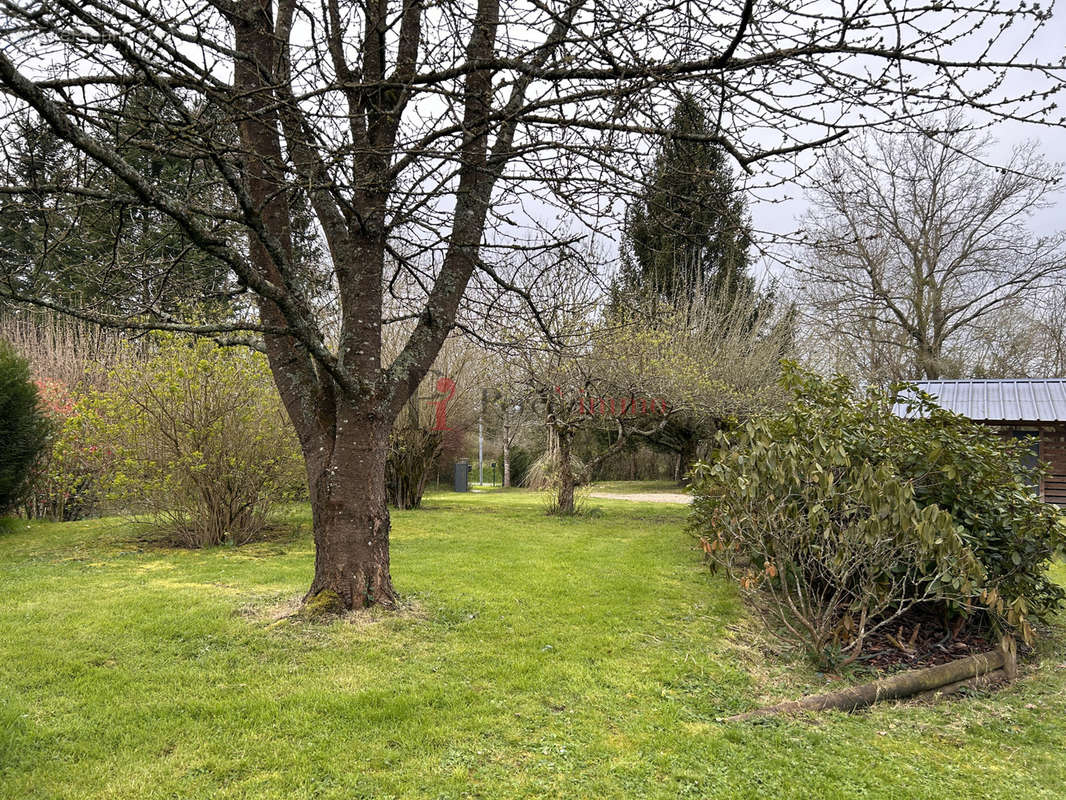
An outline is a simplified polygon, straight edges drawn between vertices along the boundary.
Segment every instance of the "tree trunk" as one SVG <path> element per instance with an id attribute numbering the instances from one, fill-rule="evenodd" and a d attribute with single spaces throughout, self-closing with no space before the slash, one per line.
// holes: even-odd
<path id="1" fill-rule="evenodd" d="M 696 460 L 698 441 L 694 436 L 690 437 L 686 437 L 683 441 L 678 456 L 677 480 L 680 485 L 687 485 L 688 482 L 687 477 L 689 471 Z"/>
<path id="2" fill-rule="evenodd" d="M 307 347 L 288 335 L 267 334 L 263 337 L 276 385 L 298 434 L 306 463 L 316 548 L 314 579 L 304 601 L 310 607 L 334 611 L 376 604 L 394 605 L 396 597 L 389 572 L 389 517 L 386 504 L 385 475 L 389 431 L 396 414 L 377 406 L 368 409 L 369 398 L 345 397 L 331 375 L 314 363 Z M 245 109 L 238 128 L 245 161 L 242 177 L 252 206 L 257 208 L 263 231 L 249 228 L 249 255 L 255 273 L 279 287 L 287 284 L 281 267 L 289 268 L 294 258 L 290 213 L 286 193 L 277 190 L 286 180 L 272 75 L 279 57 L 270 0 L 245 0 L 233 20 L 237 52 L 243 55 L 234 61 L 234 83 Z M 341 281 L 343 301 L 359 311 L 362 325 L 345 331 L 350 343 L 358 339 L 360 348 L 348 347 L 342 360 L 356 373 L 372 380 L 380 368 L 380 281 L 383 246 L 356 248 L 347 241 L 344 256 L 360 266 L 361 281 Z M 289 328 L 291 321 L 277 301 L 258 295 L 260 319 L 266 325 L 281 329 Z M 290 317 L 311 314 L 300 295 L 289 293 Z M 364 214 L 364 222 L 379 223 L 385 205 L 379 204 L 373 213 Z"/>
<path id="3" fill-rule="evenodd" d="M 941 377 L 940 358 L 940 352 L 931 345 L 920 342 L 917 351 L 917 365 L 923 379 L 928 380 L 937 380 Z"/>
<path id="4" fill-rule="evenodd" d="M 503 441 L 502 445 L 503 453 L 503 469 L 502 486 L 508 489 L 511 485 L 511 471 L 510 448 L 510 442 L 511 436 L 509 423 L 505 422 L 503 428 Z"/>
<path id="5" fill-rule="evenodd" d="M 573 432 L 563 427 L 557 434 L 558 448 L 558 461 L 559 481 L 557 497 L 558 512 L 567 515 L 575 514 L 575 504 L 574 500 L 576 480 L 573 471 L 573 467 L 571 459 L 571 449 Z"/>
<path id="6" fill-rule="evenodd" d="M 389 424 L 363 416 L 355 425 L 339 425 L 332 453 L 323 455 L 309 454 L 308 463 L 316 553 L 314 577 L 304 603 L 319 600 L 325 610 L 361 608 L 376 604 L 394 607 L 397 597 L 390 577 L 389 546 L 390 519 L 386 501 L 385 473 Z"/>

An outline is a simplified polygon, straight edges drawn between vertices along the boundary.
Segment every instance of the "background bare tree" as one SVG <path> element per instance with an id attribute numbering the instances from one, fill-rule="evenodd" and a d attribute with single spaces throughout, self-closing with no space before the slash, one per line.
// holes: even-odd
<path id="1" fill-rule="evenodd" d="M 542 483 L 556 494 L 552 509 L 564 514 L 575 513 L 575 488 L 594 479 L 597 469 L 631 443 L 644 442 L 662 433 L 671 420 L 685 418 L 698 430 L 744 419 L 774 403 L 780 361 L 791 337 L 788 315 L 778 315 L 753 292 L 727 299 L 700 294 L 658 308 L 652 320 L 641 312 L 624 315 L 611 308 L 619 299 L 603 293 L 595 267 L 577 254 L 569 261 L 556 261 L 545 267 L 555 302 L 551 312 L 538 315 L 543 333 L 530 315 L 515 314 L 511 327 L 512 342 L 504 349 L 529 400 L 524 404 L 539 408 L 547 435 L 547 448 L 541 460 Z M 574 445 L 580 434 L 599 433 L 599 446 L 586 450 L 581 460 Z"/>
<path id="2" fill-rule="evenodd" d="M 484 350 L 485 364 L 484 387 L 490 387 L 486 391 L 488 428 L 494 432 L 494 440 L 498 444 L 501 474 L 501 485 L 505 488 L 512 487 L 512 451 L 524 430 L 538 423 L 527 389 L 523 382 L 524 372 L 522 360 L 515 358 L 515 343 L 513 335 L 508 343 L 497 342 Z"/>
<path id="3" fill-rule="evenodd" d="M 22 247 L 25 258 L 3 263 L 2 297 L 44 305 L 104 324 L 190 331 L 264 348 L 306 458 L 316 545 L 315 571 L 307 596 L 341 608 L 393 602 L 384 475 L 391 426 L 454 326 L 471 278 L 521 291 L 493 265 L 497 247 L 508 247 L 517 229 L 540 218 L 530 200 L 578 211 L 590 224 L 613 211 L 648 137 L 665 131 L 671 101 L 684 92 L 718 110 L 711 137 L 745 168 L 839 138 L 853 127 L 909 119 L 917 110 L 979 104 L 987 115 L 1049 120 L 1052 92 L 1062 88 L 1063 65 L 1029 63 L 1018 52 L 1051 13 L 1038 7 L 1003 7 L 994 2 L 800 4 L 605 2 L 455 2 L 326 0 L 320 5 L 284 0 L 111 1 L 105 0 L 1 0 L 0 84 L 9 121 L 5 137 L 19 137 L 17 120 L 46 127 L 75 151 L 79 167 L 61 180 L 3 188 L 3 195 L 41 202 L 77 232 L 81 211 L 115 203 L 166 220 L 182 243 L 167 235 L 167 249 L 122 248 L 116 262 L 70 248 L 81 281 L 96 287 L 92 294 L 55 292 L 49 248 Z M 225 269 L 224 308 L 188 317 L 139 288 L 164 284 L 191 250 Z M 150 128 L 114 135 L 116 108 L 144 88 L 153 94 Z M 415 322 L 399 355 L 383 364 L 382 328 L 396 321 Z M 299 232 L 309 230 L 325 242 L 320 262 L 300 255 Z M 408 287 L 399 320 L 382 310 L 399 285 Z M 1024 69 L 1033 78 L 1013 94 L 1008 76 Z M 163 160 L 197 166 L 195 170 L 156 170 Z M 131 298 L 119 308 L 89 298 Z"/>
<path id="4" fill-rule="evenodd" d="M 992 139 L 969 129 L 961 114 L 941 119 L 934 130 L 904 135 L 872 133 L 838 148 L 820 169 L 804 224 L 808 244 L 801 252 L 797 267 L 801 298 L 819 350 L 856 365 L 868 377 L 891 380 L 948 377 L 1003 370 L 1011 363 L 1024 372 L 1026 357 L 1016 350 L 1026 339 L 1017 335 L 996 341 L 1041 296 L 1066 275 L 1066 236 L 1031 233 L 1026 224 L 1033 212 L 1048 205 L 1061 177 L 1060 167 L 1045 160 L 1030 144 L 1015 147 L 1006 165 L 997 168 L 988 161 Z"/>
<path id="5" fill-rule="evenodd" d="M 998 378 L 1021 377 L 1044 378 L 1066 376 L 1066 286 L 1059 285 L 1044 288 L 1027 296 L 1005 304 L 977 324 L 971 335 L 953 347 L 947 358 L 950 363 L 962 365 L 966 373 L 979 378 Z"/>
<path id="6" fill-rule="evenodd" d="M 1031 374 L 1047 377 L 1066 377 L 1066 285 L 1061 284 L 1041 296 L 1034 314 L 1039 344 L 1038 348 L 1039 358 L 1038 365 Z"/>

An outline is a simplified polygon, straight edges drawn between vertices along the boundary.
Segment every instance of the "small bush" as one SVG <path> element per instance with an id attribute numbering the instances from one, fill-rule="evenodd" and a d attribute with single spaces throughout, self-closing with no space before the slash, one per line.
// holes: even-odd
<path id="1" fill-rule="evenodd" d="M 535 459 L 534 455 L 527 449 L 519 445 L 512 445 L 510 449 L 510 462 L 511 486 L 522 486 L 526 484 L 528 474 Z M 500 465 L 500 478 L 502 482 L 502 459 Z"/>
<path id="2" fill-rule="evenodd" d="M 109 388 L 92 396 L 92 413 L 97 439 L 111 450 L 113 467 L 108 483 L 109 495 L 134 517 L 162 526 L 182 544 L 195 547 L 246 542 L 262 531 L 273 506 L 300 493 L 304 478 L 299 446 L 283 409 L 263 356 L 241 348 L 221 348 L 209 341 L 161 335 L 158 349 L 145 363 L 120 365 L 109 377 Z"/>
<path id="3" fill-rule="evenodd" d="M 104 449 L 93 442 L 86 423 L 85 398 L 60 383 L 37 381 L 38 392 L 51 423 L 51 435 L 33 469 L 21 506 L 27 517 L 71 522 L 93 514 L 101 497 L 101 471 L 104 466 Z"/>
<path id="4" fill-rule="evenodd" d="M 442 432 L 418 425 L 416 420 L 415 424 L 396 424 L 390 436 L 389 451 L 386 467 L 386 490 L 388 502 L 399 509 L 411 509 L 420 507 L 427 483 L 441 450 Z"/>
<path id="5" fill-rule="evenodd" d="M 45 447 L 50 428 L 49 421 L 40 403 L 36 387 L 31 380 L 28 363 L 16 354 L 6 342 L 0 341 L 0 513 L 7 512 L 16 505 L 25 490 L 34 465 Z"/>
<path id="6" fill-rule="evenodd" d="M 1048 563 L 1063 540 L 1057 512 L 1036 498 L 1025 482 L 1033 478 L 1021 466 L 1022 447 L 977 424 L 938 408 L 932 399 L 902 385 L 890 394 L 871 390 L 860 396 L 845 378 L 828 381 L 790 369 L 783 378 L 794 399 L 783 414 L 745 424 L 727 440 L 722 438 L 714 461 L 695 468 L 693 526 L 711 560 L 727 569 L 776 633 L 805 648 L 820 665 L 829 666 L 859 657 L 865 638 L 918 604 L 940 604 L 946 613 L 980 617 L 998 632 L 1016 633 L 1029 642 L 1033 637 L 1032 620 L 1047 616 L 1060 605 L 1064 592 L 1047 576 Z M 892 412 L 896 401 L 909 404 L 916 418 L 905 420 Z"/>

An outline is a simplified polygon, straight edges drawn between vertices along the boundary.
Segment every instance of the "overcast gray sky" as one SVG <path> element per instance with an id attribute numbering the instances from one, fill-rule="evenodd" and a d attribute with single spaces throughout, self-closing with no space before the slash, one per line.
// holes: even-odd
<path id="1" fill-rule="evenodd" d="M 1003 160 L 1007 158 L 1012 147 L 1026 140 L 1036 140 L 1045 156 L 1052 162 L 1066 162 L 1066 128 L 1045 126 L 1016 122 L 997 122 L 988 131 L 997 141 L 995 155 Z M 763 194 L 779 202 L 774 203 L 753 201 L 751 209 L 756 228 L 772 234 L 786 235 L 798 229 L 798 219 L 807 207 L 802 186 L 793 185 L 787 188 Z M 1053 18 L 1043 27 L 1027 52 L 1027 61 L 1055 62 L 1066 58 L 1066 3 L 1059 1 L 1054 10 Z M 1032 222 L 1034 230 L 1048 233 L 1066 228 L 1066 191 L 1059 190 L 1055 207 L 1036 212 Z M 1058 98 L 1059 107 L 1055 112 L 1060 115 L 1066 114 L 1066 92 Z M 1026 76 L 1020 73 L 1013 88 L 1025 90 Z M 984 118 L 975 114 L 972 118 L 980 120 Z"/>

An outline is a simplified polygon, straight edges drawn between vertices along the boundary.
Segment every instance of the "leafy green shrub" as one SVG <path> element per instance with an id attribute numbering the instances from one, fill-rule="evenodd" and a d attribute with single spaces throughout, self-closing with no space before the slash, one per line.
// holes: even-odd
<path id="1" fill-rule="evenodd" d="M 1057 511 L 1036 498 L 1026 483 L 1034 477 L 1021 466 L 1023 446 L 937 406 L 932 399 L 902 385 L 889 394 L 872 389 L 860 395 L 844 377 L 828 381 L 790 368 L 783 380 L 794 399 L 781 415 L 749 422 L 721 442 L 714 460 L 694 469 L 694 527 L 711 561 L 726 567 L 774 630 L 793 643 L 803 645 L 823 666 L 857 658 L 866 637 L 919 603 L 937 603 L 948 613 L 982 617 L 998 632 L 1018 633 L 1028 642 L 1033 639 L 1032 619 L 1045 617 L 1060 605 L 1064 592 L 1047 574 L 1048 563 L 1063 540 Z M 892 412 L 897 401 L 909 405 L 913 419 L 904 419 Z"/>
<path id="2" fill-rule="evenodd" d="M 51 422 L 51 433 L 47 443 L 36 463 L 20 506 L 27 517 L 69 522 L 93 514 L 101 497 L 101 470 L 105 467 L 104 448 L 94 442 L 86 424 L 85 398 L 57 381 L 37 381 L 37 387 L 42 403 Z"/>
<path id="3" fill-rule="evenodd" d="M 108 482 L 109 495 L 134 517 L 162 526 L 182 544 L 196 547 L 247 541 L 263 530 L 272 507 L 302 491 L 303 469 L 298 444 L 283 409 L 264 357 L 243 348 L 221 348 L 209 341 L 161 335 L 158 349 L 145 363 L 124 363 L 110 374 L 108 390 L 92 395 L 92 412 L 96 438 L 111 450 L 112 469 Z"/>
<path id="4" fill-rule="evenodd" d="M 50 428 L 49 421 L 40 403 L 36 387 L 31 380 L 28 363 L 17 355 L 6 342 L 0 341 L 0 513 L 8 511 L 21 499 L 34 465 L 45 447 Z"/>

